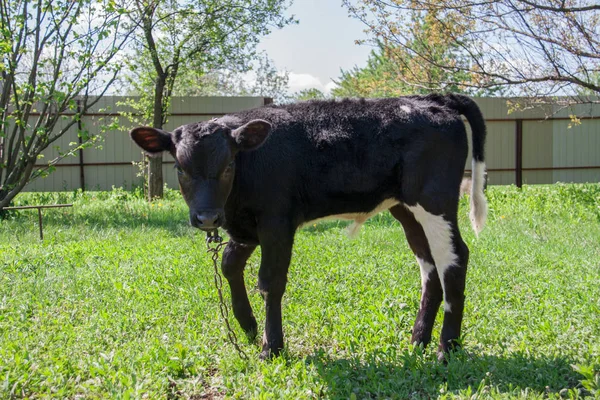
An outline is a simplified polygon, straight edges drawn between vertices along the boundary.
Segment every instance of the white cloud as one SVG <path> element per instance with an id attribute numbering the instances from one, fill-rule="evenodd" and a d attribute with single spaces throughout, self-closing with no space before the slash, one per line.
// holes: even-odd
<path id="1" fill-rule="evenodd" d="M 322 82 L 316 77 L 309 74 L 301 74 L 290 72 L 289 75 L 289 88 L 290 92 L 294 93 L 305 89 L 316 88 L 320 90 L 324 89 Z"/>
<path id="2" fill-rule="evenodd" d="M 326 94 L 330 94 L 333 89 L 338 87 L 338 86 L 335 82 L 331 81 L 325 85 L 325 92 Z"/>
<path id="3" fill-rule="evenodd" d="M 337 86 L 333 81 L 323 84 L 320 79 L 312 75 L 305 73 L 299 73 L 289 72 L 289 93 L 295 93 L 305 89 L 315 88 L 325 93 L 325 94 L 329 94 L 333 88 Z"/>

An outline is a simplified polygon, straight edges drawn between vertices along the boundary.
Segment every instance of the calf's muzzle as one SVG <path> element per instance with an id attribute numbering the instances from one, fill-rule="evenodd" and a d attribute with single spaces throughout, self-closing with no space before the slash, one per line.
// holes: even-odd
<path id="1" fill-rule="evenodd" d="M 214 210 L 204 210 L 206 211 L 192 212 L 190 216 L 190 221 L 191 225 L 202 230 L 206 231 L 210 231 L 214 230 L 218 228 L 223 224 L 224 218 L 222 211 Z"/>

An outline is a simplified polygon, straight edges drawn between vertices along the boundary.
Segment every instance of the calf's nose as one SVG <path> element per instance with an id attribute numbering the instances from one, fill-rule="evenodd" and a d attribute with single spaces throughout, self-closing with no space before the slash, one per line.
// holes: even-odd
<path id="1" fill-rule="evenodd" d="M 196 215 L 196 220 L 194 225 L 201 229 L 217 229 L 220 225 L 221 219 L 218 213 L 214 212 L 204 212 Z"/>

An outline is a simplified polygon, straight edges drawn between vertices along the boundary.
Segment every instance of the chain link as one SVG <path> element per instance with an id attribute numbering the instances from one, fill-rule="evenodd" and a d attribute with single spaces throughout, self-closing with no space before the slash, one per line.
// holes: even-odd
<path id="1" fill-rule="evenodd" d="M 207 246 L 207 253 L 212 253 L 211 258 L 213 262 L 214 272 L 214 281 L 217 291 L 219 299 L 219 307 L 220 313 L 225 323 L 227 330 L 227 336 L 230 342 L 234 346 L 241 359 L 248 360 L 248 357 L 238 344 L 237 336 L 231 327 L 229 321 L 229 311 L 225 303 L 222 292 L 223 280 L 219 270 L 218 262 L 219 258 L 219 254 L 221 250 L 228 242 L 223 242 L 223 238 L 219 236 L 218 230 L 215 230 L 211 232 L 207 232 L 206 244 Z M 216 243 L 216 247 L 211 247 L 212 243 Z"/>

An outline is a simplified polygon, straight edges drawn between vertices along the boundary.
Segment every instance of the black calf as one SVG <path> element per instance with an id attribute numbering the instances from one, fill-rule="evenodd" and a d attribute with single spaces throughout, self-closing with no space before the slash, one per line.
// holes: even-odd
<path id="1" fill-rule="evenodd" d="M 256 246 L 261 245 L 262 257 L 259 273 L 259 288 L 265 301 L 266 317 L 262 357 L 277 354 L 283 347 L 281 301 L 285 290 L 295 231 L 304 224 L 327 217 L 354 220 L 350 232 L 356 233 L 361 224 L 376 213 L 388 209 L 401 223 L 421 269 L 422 285 L 422 300 L 413 331 L 412 342 L 426 344 L 430 341 L 436 312 L 443 301 L 445 312 L 440 345 L 441 352 L 449 351 L 459 339 L 464 305 L 465 279 L 469 252 L 459 233 L 457 218 L 459 191 L 468 150 L 466 131 L 460 115 L 467 117 L 473 132 L 473 179 L 471 193 L 471 221 L 476 233 L 483 228 L 486 215 L 486 202 L 483 193 L 485 125 L 479 108 L 469 98 L 458 95 L 432 95 L 374 100 L 315 101 L 281 106 L 270 106 L 237 113 L 210 121 L 182 126 L 171 133 L 145 127 L 133 129 L 130 137 L 151 155 L 167 150 L 175 159 L 182 193 L 190 209 L 190 221 L 196 227 L 209 231 L 223 226 L 232 238 L 225 251 L 222 268 L 231 289 L 234 315 L 248 335 L 256 335 L 257 327 L 243 282 L 243 272 L 246 261 Z"/>

